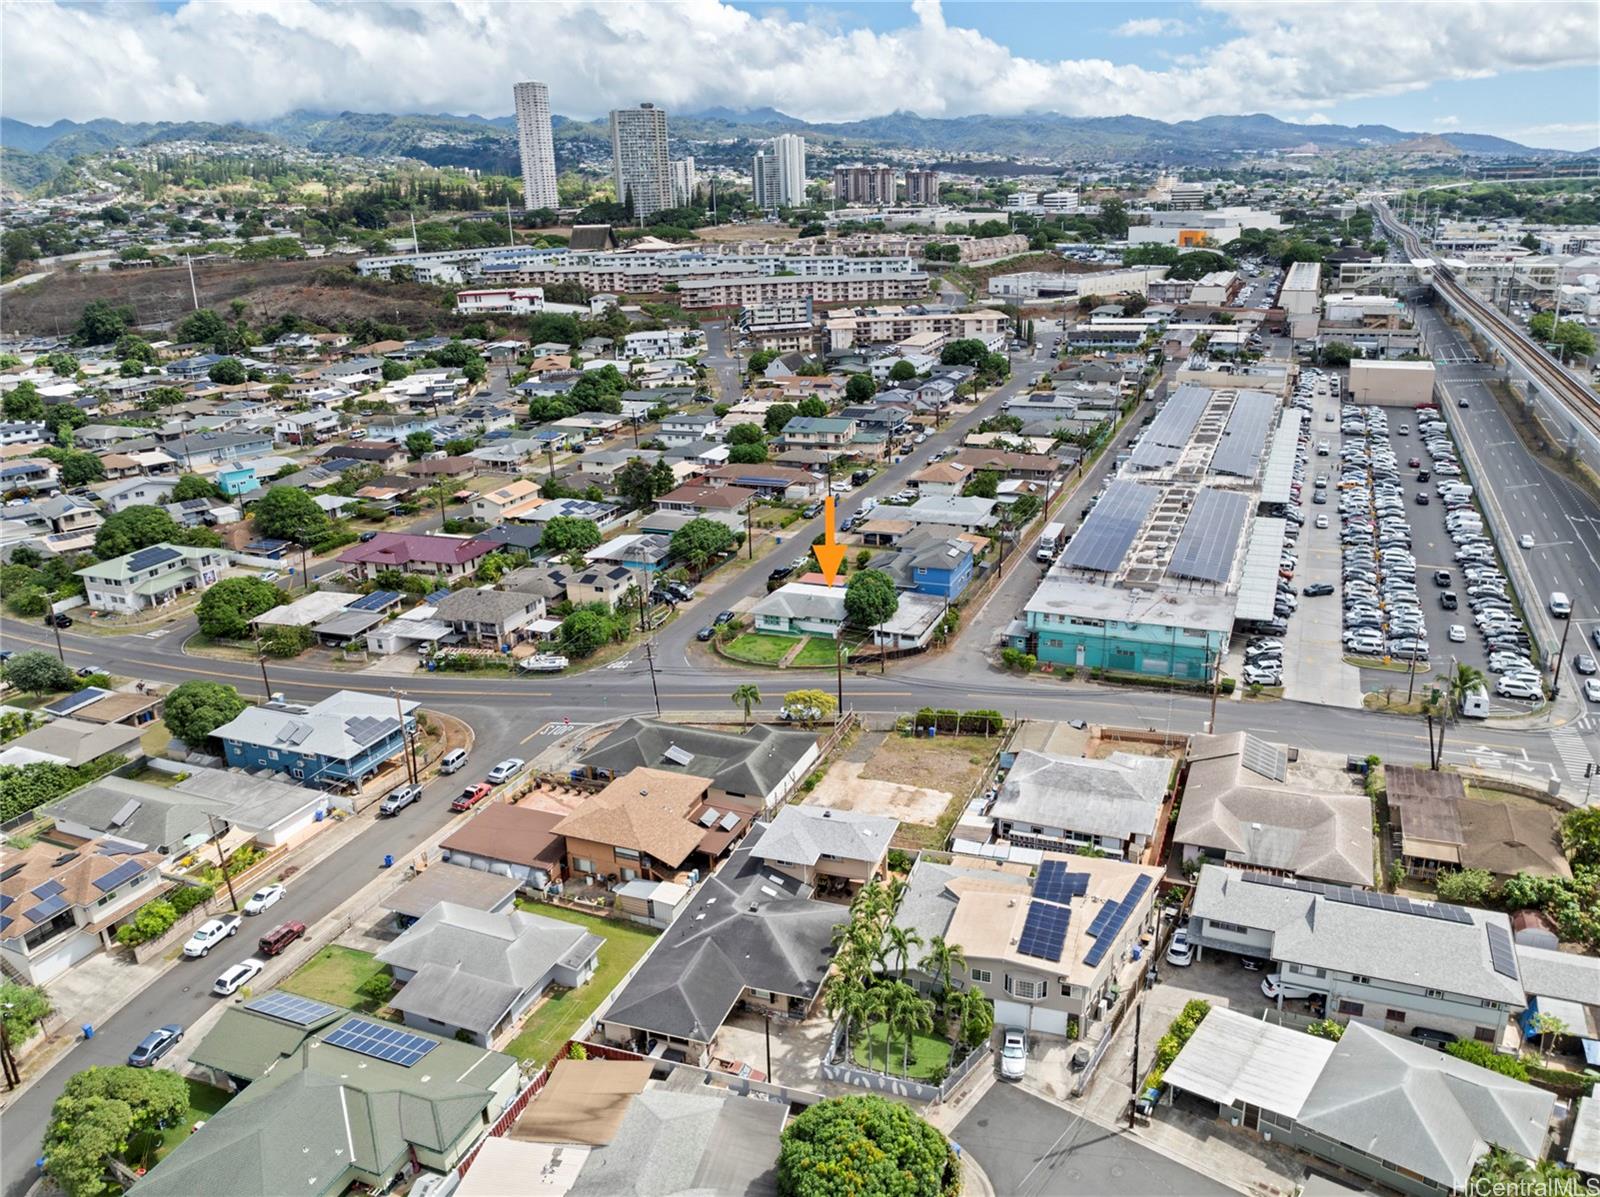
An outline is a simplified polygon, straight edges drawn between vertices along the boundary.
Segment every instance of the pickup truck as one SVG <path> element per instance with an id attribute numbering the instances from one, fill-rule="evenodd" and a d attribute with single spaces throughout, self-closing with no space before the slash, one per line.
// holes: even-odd
<path id="1" fill-rule="evenodd" d="M 450 810 L 454 812 L 462 812 L 472 809 L 492 792 L 492 786 L 485 781 L 466 787 L 460 796 L 452 802 Z"/>

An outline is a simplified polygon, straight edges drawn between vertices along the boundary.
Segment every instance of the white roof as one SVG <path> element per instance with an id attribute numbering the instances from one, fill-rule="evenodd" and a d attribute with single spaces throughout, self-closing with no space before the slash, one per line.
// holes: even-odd
<path id="1" fill-rule="evenodd" d="M 291 602 L 272 609 L 258 616 L 254 622 L 259 626 L 286 626 L 305 627 L 319 622 L 344 609 L 361 597 L 357 594 L 333 591 L 314 591 Z"/>
<path id="2" fill-rule="evenodd" d="M 1293 1118 L 1297 1117 L 1334 1049 L 1335 1041 L 1311 1035 L 1304 1031 L 1245 1016 L 1226 1007 L 1213 1006 L 1165 1074 L 1166 1083 L 1223 1105 L 1249 1104 Z"/>

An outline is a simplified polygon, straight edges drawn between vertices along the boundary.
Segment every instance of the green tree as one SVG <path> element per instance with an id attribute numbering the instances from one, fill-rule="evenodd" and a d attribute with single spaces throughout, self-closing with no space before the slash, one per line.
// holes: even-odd
<path id="1" fill-rule="evenodd" d="M 1442 712 L 1440 716 L 1438 752 L 1437 761 L 1443 760 L 1445 732 L 1450 712 L 1459 712 L 1467 695 L 1485 684 L 1485 676 L 1481 671 L 1464 662 L 1458 662 L 1455 671 L 1446 677 L 1445 681 L 1449 702 L 1449 712 Z"/>
<path id="2" fill-rule="evenodd" d="M 7 589 L 4 600 L 6 608 L 18 616 L 30 618 L 44 615 L 51 605 L 49 594 L 44 588 L 36 584 L 31 583 Z"/>
<path id="3" fill-rule="evenodd" d="M 399 381 L 409 376 L 409 368 L 399 360 L 385 358 L 380 367 L 380 371 L 383 381 L 388 382 Z"/>
<path id="4" fill-rule="evenodd" d="M 993 1006 L 976 986 L 963 990 L 958 1000 L 957 1015 L 961 1040 L 970 1050 L 988 1041 L 993 1032 L 994 1022 Z"/>
<path id="5" fill-rule="evenodd" d="M 291 486 L 274 486 L 254 505 L 253 512 L 256 531 L 261 537 L 285 540 L 308 546 L 326 535 L 330 525 L 329 517 L 306 492 Z"/>
<path id="6" fill-rule="evenodd" d="M 1338 341 L 1330 341 L 1321 346 L 1320 357 L 1323 364 L 1335 367 L 1347 367 L 1356 353 L 1354 348 L 1347 343 Z"/>
<path id="7" fill-rule="evenodd" d="M 558 634 L 558 638 L 564 652 L 573 657 L 588 657 L 610 640 L 610 628 L 604 611 L 594 609 L 596 605 L 588 605 L 570 613 L 562 620 Z"/>
<path id="8" fill-rule="evenodd" d="M 556 516 L 545 523 L 539 546 L 541 552 L 554 556 L 562 556 L 575 552 L 582 553 L 597 547 L 602 541 L 602 535 L 597 525 L 593 520 L 572 516 Z"/>
<path id="9" fill-rule="evenodd" d="M 38 1032 L 40 1023 L 54 1008 L 45 990 L 4 980 L 0 985 L 0 1018 L 4 1023 L 7 1038 L 13 1048 L 25 1042 Z"/>
<path id="10" fill-rule="evenodd" d="M 826 403 L 816 396 L 811 396 L 801 400 L 797 407 L 798 414 L 803 417 L 820 419 L 827 417 L 829 409 Z"/>
<path id="11" fill-rule="evenodd" d="M 750 355 L 747 361 L 747 369 L 750 374 L 762 374 L 779 355 L 776 350 L 758 350 Z"/>
<path id="12" fill-rule="evenodd" d="M 697 572 L 702 571 L 713 558 L 736 543 L 735 533 L 717 521 L 698 517 L 689 521 L 671 534 L 669 549 L 673 559 L 685 562 Z"/>
<path id="13" fill-rule="evenodd" d="M 857 373 L 849 376 L 846 382 L 845 397 L 849 404 L 861 404 L 871 402 L 877 391 L 877 385 L 869 374 Z"/>
<path id="14" fill-rule="evenodd" d="M 1495 891 L 1494 876 L 1484 869 L 1462 869 L 1438 873 L 1436 884 L 1438 898 L 1445 902 L 1483 907 Z"/>
<path id="15" fill-rule="evenodd" d="M 0 407 L 5 419 L 9 421 L 25 421 L 38 422 L 45 418 L 45 404 L 33 382 L 24 380 L 6 394 Z"/>
<path id="16" fill-rule="evenodd" d="M 419 430 L 408 434 L 405 440 L 406 449 L 412 461 L 419 460 L 434 449 L 435 438 L 433 432 L 426 430 Z"/>
<path id="17" fill-rule="evenodd" d="M 845 613 L 854 627 L 869 628 L 880 626 L 892 617 L 898 609 L 898 592 L 890 576 L 882 571 L 867 569 L 855 573 L 848 582 L 844 600 Z"/>
<path id="18" fill-rule="evenodd" d="M 205 592 L 196 608 L 199 629 L 211 638 L 235 640 L 248 636 L 250 620 L 285 601 L 286 596 L 276 585 L 253 577 L 240 577 L 221 580 Z"/>
<path id="19" fill-rule="evenodd" d="M 116 358 L 125 362 L 134 362 L 155 365 L 159 360 L 159 356 L 154 348 L 144 338 L 132 333 L 126 333 L 118 338 L 113 352 Z"/>
<path id="20" fill-rule="evenodd" d="M 1578 1174 L 1551 1160 L 1530 1161 L 1515 1153 L 1499 1147 L 1492 1147 L 1475 1164 L 1466 1188 L 1466 1192 L 1492 1194 L 1498 1197 L 1545 1197 L 1550 1194 L 1581 1192 L 1582 1181 Z"/>
<path id="21" fill-rule="evenodd" d="M 992 499 L 996 498 L 1000 481 L 1000 473 L 990 470 L 979 470 L 968 479 L 963 488 L 963 495 Z"/>
<path id="22" fill-rule="evenodd" d="M 900 1197 L 934 1197 L 959 1190 L 958 1166 L 944 1136 L 907 1106 L 875 1094 L 828 1098 L 805 1109 L 788 1123 L 781 1135 L 777 1169 L 777 1188 L 782 1197 L 860 1197 L 867 1194 Z"/>
<path id="23" fill-rule="evenodd" d="M 175 338 L 182 343 L 196 343 L 210 345 L 227 336 L 231 331 L 225 321 L 215 312 L 209 309 L 200 309 L 191 313 L 178 322 L 174 330 Z"/>
<path id="24" fill-rule="evenodd" d="M 1573 865 L 1581 867 L 1600 867 L 1600 806 L 1587 806 L 1569 811 L 1561 821 L 1561 842 Z"/>
<path id="25" fill-rule="evenodd" d="M 213 482 L 199 475 L 187 474 L 179 478 L 172 493 L 173 502 L 181 502 L 199 498 L 212 498 L 218 496 L 218 490 Z"/>
<path id="26" fill-rule="evenodd" d="M 80 346 L 96 346 L 116 342 L 135 317 L 131 307 L 114 305 L 104 300 L 90 300 L 81 311 L 79 320 L 72 335 L 73 343 Z"/>
<path id="27" fill-rule="evenodd" d="M 248 705 L 234 687 L 221 683 L 202 681 L 191 681 L 180 684 L 169 694 L 164 705 L 164 718 L 168 728 L 174 736 L 193 749 L 203 746 L 214 730 L 238 716 Z"/>
<path id="28" fill-rule="evenodd" d="M 229 356 L 215 363 L 208 372 L 208 376 L 211 381 L 220 385 L 236 385 L 248 381 L 248 374 L 245 368 L 237 359 Z"/>
<path id="29" fill-rule="evenodd" d="M 958 944 L 947 942 L 943 936 L 936 934 L 929 939 L 926 946 L 928 950 L 922 960 L 922 968 L 938 980 L 937 996 L 942 1008 L 947 1003 L 952 992 L 953 972 L 967 968 L 963 948 Z"/>
<path id="30" fill-rule="evenodd" d="M 784 403 L 777 403 L 768 409 L 764 416 L 764 428 L 769 436 L 778 436 L 789 421 L 798 416 L 798 409 L 795 405 Z"/>
<path id="31" fill-rule="evenodd" d="M 632 507 L 641 508 L 653 501 L 663 491 L 656 490 L 657 480 L 652 466 L 640 458 L 632 458 L 618 470 L 615 476 L 616 492 Z"/>
<path id="32" fill-rule="evenodd" d="M 742 683 L 732 691 L 731 700 L 732 704 L 742 709 L 745 726 L 749 724 L 753 707 L 761 704 L 762 698 L 759 688 L 754 683 Z"/>
<path id="33" fill-rule="evenodd" d="M 98 456 L 90 452 L 74 450 L 63 450 L 58 464 L 60 481 L 63 486 L 70 488 L 82 487 L 89 483 L 104 480 L 106 475 L 103 463 Z"/>
<path id="34" fill-rule="evenodd" d="M 908 361 L 900 360 L 890 369 L 888 377 L 891 382 L 910 381 L 916 377 L 916 367 Z"/>
<path id="35" fill-rule="evenodd" d="M 977 366 L 989 352 L 983 341 L 973 338 L 964 338 L 947 343 L 941 351 L 941 364 L 949 366 L 958 365 Z"/>
<path id="36" fill-rule="evenodd" d="M 41 650 L 30 650 L 16 655 L 3 665 L 3 675 L 6 681 L 28 693 L 38 695 L 76 688 L 77 679 L 72 671 L 57 657 Z"/>
<path id="37" fill-rule="evenodd" d="M 91 1197 L 121 1190 L 107 1181 L 107 1162 L 126 1153 L 133 1142 L 177 1123 L 188 1109 L 188 1086 L 176 1071 L 118 1065 L 89 1068 L 70 1077 L 54 1105 L 45 1138 L 45 1170 L 74 1197 Z"/>
<path id="38" fill-rule="evenodd" d="M 767 461 L 769 456 L 768 450 L 765 444 L 760 442 L 749 442 L 734 445 L 730 448 L 728 459 L 729 464 L 757 464 Z"/>
<path id="39" fill-rule="evenodd" d="M 740 423 L 730 429 L 727 436 L 727 443 L 731 446 L 750 444 L 765 444 L 765 438 L 762 428 L 754 423 Z"/>
<path id="40" fill-rule="evenodd" d="M 785 693 L 784 706 L 795 720 L 809 727 L 826 719 L 838 710 L 838 701 L 832 693 L 818 689 L 800 689 Z"/>

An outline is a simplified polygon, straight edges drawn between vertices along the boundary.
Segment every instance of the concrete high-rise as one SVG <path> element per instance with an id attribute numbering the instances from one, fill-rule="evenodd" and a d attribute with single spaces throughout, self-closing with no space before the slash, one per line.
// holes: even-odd
<path id="1" fill-rule="evenodd" d="M 558 207 L 557 179 L 553 147 L 553 136 L 548 87 L 541 82 L 519 82 L 514 87 L 515 108 L 525 207 L 529 209 Z"/>
<path id="2" fill-rule="evenodd" d="M 888 166 L 842 165 L 834 167 L 833 182 L 835 200 L 840 203 L 891 206 L 896 202 L 896 178 L 893 168 Z"/>
<path id="3" fill-rule="evenodd" d="M 617 202 L 628 206 L 634 219 L 642 219 L 653 213 L 673 206 L 672 166 L 668 151 L 667 113 L 645 102 L 636 108 L 614 110 L 610 113 L 613 159 L 613 175 Z"/>
<path id="4" fill-rule="evenodd" d="M 752 168 L 754 199 L 757 206 L 764 209 L 802 206 L 806 198 L 805 171 L 805 141 L 801 135 L 783 134 L 769 140 L 754 157 Z"/>
<path id="5" fill-rule="evenodd" d="M 906 169 L 904 176 L 906 191 L 906 203 L 913 205 L 934 205 L 938 204 L 939 179 L 938 172 L 930 168 Z"/>
<path id="6" fill-rule="evenodd" d="M 671 168 L 673 207 L 681 207 L 692 205 L 698 185 L 698 178 L 695 161 L 692 155 L 684 158 L 672 161 Z"/>

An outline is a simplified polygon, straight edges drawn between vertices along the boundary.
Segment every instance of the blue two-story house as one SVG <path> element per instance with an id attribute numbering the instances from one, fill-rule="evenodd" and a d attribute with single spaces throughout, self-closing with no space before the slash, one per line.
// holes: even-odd
<path id="1" fill-rule="evenodd" d="M 355 691 L 340 691 L 312 706 L 275 702 L 249 708 L 212 733 L 222 743 L 229 767 L 282 772 L 305 785 L 328 789 L 359 785 L 404 749 L 406 735 L 415 734 L 415 711 L 420 703 Z"/>
<path id="2" fill-rule="evenodd" d="M 969 540 L 923 531 L 909 533 L 900 543 L 900 550 L 889 569 L 898 588 L 943 599 L 952 602 L 960 598 L 972 580 L 974 569 L 974 543 Z"/>

